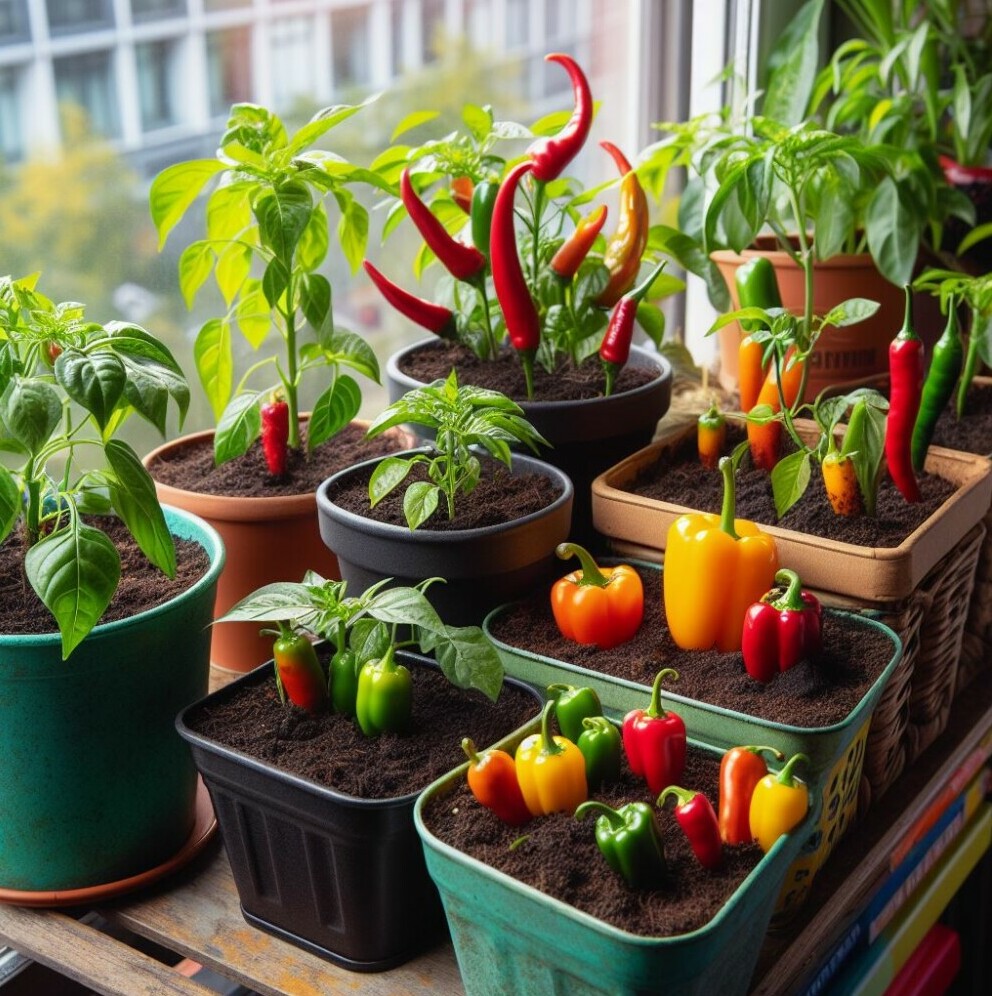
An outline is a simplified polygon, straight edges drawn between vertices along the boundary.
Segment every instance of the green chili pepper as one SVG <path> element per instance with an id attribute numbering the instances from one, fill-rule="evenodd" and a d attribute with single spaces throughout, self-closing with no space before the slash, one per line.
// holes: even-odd
<path id="1" fill-rule="evenodd" d="M 353 650 L 346 648 L 339 651 L 333 656 L 330 667 L 331 699 L 334 712 L 353 718 L 356 713 L 356 704 L 358 685 L 358 670 L 356 654 Z"/>
<path id="2" fill-rule="evenodd" d="M 977 308 L 973 308 L 968 345 L 963 371 L 958 386 L 956 401 L 956 415 L 959 420 L 964 417 L 967 395 L 978 367 L 979 349 L 983 335 L 982 328 L 983 321 Z"/>
<path id="3" fill-rule="evenodd" d="M 582 803 L 575 811 L 575 818 L 582 819 L 591 812 L 598 813 L 595 830 L 597 845 L 610 867 L 624 878 L 631 888 L 656 888 L 662 883 L 666 870 L 664 852 L 651 806 L 642 802 L 629 803 L 615 810 L 596 800 Z"/>
<path id="4" fill-rule="evenodd" d="M 590 790 L 616 784 L 620 780 L 622 748 L 622 738 L 618 727 L 603 716 L 593 716 L 582 719 L 583 731 L 576 742 L 585 759 L 587 783 Z"/>
<path id="5" fill-rule="evenodd" d="M 922 471 L 927 451 L 939 417 L 952 395 L 963 365 L 964 353 L 958 326 L 956 300 L 952 295 L 948 301 L 948 318 L 945 330 L 934 346 L 932 359 L 924 384 L 920 407 L 914 427 L 912 441 L 912 465 L 917 472 Z"/>
<path id="6" fill-rule="evenodd" d="M 476 185 L 473 192 L 470 211 L 471 229 L 473 243 L 476 248 L 488 258 L 490 247 L 490 238 L 493 209 L 500 185 L 488 181 L 484 181 Z"/>
<path id="7" fill-rule="evenodd" d="M 385 732 L 401 732 L 409 725 L 411 714 L 411 678 L 408 670 L 394 661 L 395 649 L 391 645 L 381 660 L 373 660 L 364 664 L 359 673 L 356 700 L 356 716 L 360 727 L 367 736 L 375 736 Z"/>
<path id="8" fill-rule="evenodd" d="M 583 731 L 583 718 L 598 716 L 603 714 L 601 702 L 595 690 L 587 687 L 577 687 L 565 684 L 553 684 L 547 687 L 548 694 L 555 699 L 555 713 L 562 735 L 576 744 Z"/>

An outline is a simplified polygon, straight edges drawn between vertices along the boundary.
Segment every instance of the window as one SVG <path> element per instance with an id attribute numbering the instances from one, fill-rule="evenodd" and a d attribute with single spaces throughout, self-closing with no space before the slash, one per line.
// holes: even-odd
<path id="1" fill-rule="evenodd" d="M 433 60 L 438 52 L 438 45 L 443 40 L 445 23 L 445 7 L 444 0 L 422 0 L 422 62 L 427 63 Z"/>
<path id="2" fill-rule="evenodd" d="M 295 101 L 313 94 L 315 86 L 315 61 L 313 45 L 313 22 L 310 17 L 300 16 L 271 22 L 268 33 L 271 50 L 271 78 L 274 109 L 280 113 L 292 107 Z"/>
<path id="3" fill-rule="evenodd" d="M 146 132 L 175 124 L 179 121 L 176 111 L 175 88 L 179 75 L 177 67 L 178 43 L 173 40 L 161 40 L 137 44 L 135 49 L 136 57 L 139 98 L 142 131 Z"/>
<path id="4" fill-rule="evenodd" d="M 11 161 L 19 159 L 23 153 L 21 124 L 20 71 L 15 67 L 0 67 L 0 161 Z"/>
<path id="5" fill-rule="evenodd" d="M 30 36 L 30 27 L 28 19 L 25 0 L 0 0 L 0 44 L 11 42 L 28 40 Z"/>
<path id="6" fill-rule="evenodd" d="M 111 0 L 46 0 L 49 26 L 52 34 L 64 34 L 113 25 L 114 20 Z"/>
<path id="7" fill-rule="evenodd" d="M 570 33 L 568 27 L 571 13 L 562 2 L 562 0 L 546 0 L 545 15 L 546 41 L 552 42 L 567 38 Z"/>
<path id="8" fill-rule="evenodd" d="M 506 45 L 510 50 L 526 46 L 529 38 L 529 13 L 527 0 L 506 0 Z"/>
<path id="9" fill-rule="evenodd" d="M 250 99 L 252 90 L 251 71 L 251 32 L 246 26 L 212 33 L 207 36 L 207 63 L 209 106 L 211 115 L 215 117 L 226 116 L 232 104 Z"/>
<path id="10" fill-rule="evenodd" d="M 371 82 L 371 64 L 369 10 L 363 7 L 352 7 L 332 11 L 331 20 L 333 77 L 335 86 L 340 89 L 352 86 L 368 86 Z"/>
<path id="11" fill-rule="evenodd" d="M 405 65 L 404 50 L 404 5 L 402 0 L 394 0 L 390 9 L 391 62 L 392 74 L 395 77 L 401 76 L 405 69 L 412 68 Z"/>
<path id="12" fill-rule="evenodd" d="M 119 118 L 115 91 L 112 76 L 112 60 L 110 51 L 97 51 L 54 59 L 56 94 L 60 109 L 78 108 L 84 112 L 92 133 L 105 137 L 119 137 Z"/>
<path id="13" fill-rule="evenodd" d="M 137 22 L 141 22 L 181 15 L 186 13 L 186 0 L 131 0 L 132 17 Z"/>
<path id="14" fill-rule="evenodd" d="M 205 11 L 216 11 L 248 6 L 251 6 L 252 0 L 203 0 L 203 6 Z"/>
<path id="15" fill-rule="evenodd" d="M 491 0 L 467 0 L 465 7 L 465 34 L 472 45 L 482 51 L 491 50 L 494 46 L 494 29 Z"/>

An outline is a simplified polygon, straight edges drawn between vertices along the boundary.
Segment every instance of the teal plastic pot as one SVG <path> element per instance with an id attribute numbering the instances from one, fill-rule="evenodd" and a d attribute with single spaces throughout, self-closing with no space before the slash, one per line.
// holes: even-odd
<path id="1" fill-rule="evenodd" d="M 519 881 L 446 844 L 433 835 L 423 821 L 424 806 L 434 797 L 448 794 L 466 778 L 466 764 L 431 784 L 417 801 L 414 814 L 430 874 L 441 896 L 467 996 L 530 996 L 537 993 L 553 993 L 557 996 L 633 996 L 662 992 L 669 996 L 686 996 L 690 994 L 731 996 L 746 992 L 785 874 L 817 816 L 815 806 L 798 829 L 779 839 L 710 922 L 694 932 L 670 937 L 644 937 L 625 932 Z"/>
<path id="2" fill-rule="evenodd" d="M 125 620 L 98 625 L 64 662 L 59 634 L 0 636 L 0 889 L 36 893 L 102 886 L 156 867 L 180 850 L 194 825 L 196 772 L 188 750 L 173 726 L 176 713 L 206 693 L 209 673 L 210 628 L 217 579 L 224 562 L 224 549 L 218 534 L 197 516 L 167 507 L 166 518 L 173 535 L 200 543 L 211 560 L 207 573 L 176 599 Z"/>

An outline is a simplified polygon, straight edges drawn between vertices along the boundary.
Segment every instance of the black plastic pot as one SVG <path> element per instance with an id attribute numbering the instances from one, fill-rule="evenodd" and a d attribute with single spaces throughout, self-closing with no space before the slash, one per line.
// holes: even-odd
<path id="1" fill-rule="evenodd" d="M 197 712 L 229 699 L 242 686 L 274 680 L 271 661 L 185 709 L 176 719 L 177 730 L 190 746 L 195 763 L 210 794 L 239 895 L 243 915 L 248 923 L 356 972 L 376 972 L 390 969 L 421 953 L 445 935 L 445 921 L 438 894 L 428 874 L 412 816 L 417 793 L 377 800 L 355 798 L 289 773 L 204 737 L 193 729 Z M 437 668 L 428 658 L 401 651 L 398 656 L 406 666 Z M 534 695 L 536 715 L 543 700 L 532 687 L 510 678 L 505 681 Z"/>
<path id="2" fill-rule="evenodd" d="M 413 585 L 428 577 L 443 577 L 447 583 L 431 585 L 426 594 L 447 625 L 478 625 L 493 606 L 517 599 L 561 571 L 561 563 L 555 559 L 555 547 L 569 537 L 572 515 L 573 489 L 571 481 L 560 469 L 532 457 L 513 455 L 512 474 L 541 473 L 555 481 L 561 492 L 554 502 L 542 510 L 501 525 L 441 532 L 382 523 L 341 508 L 328 495 L 339 482 L 368 473 L 378 459 L 354 465 L 324 481 L 316 493 L 322 541 L 337 555 L 342 578 L 346 580 L 351 591 L 360 592 L 379 580 L 392 577 L 397 585 Z"/>
<path id="3" fill-rule="evenodd" d="M 573 482 L 575 493 L 573 510 L 572 535 L 576 541 L 587 543 L 594 537 L 591 510 L 591 484 L 595 477 L 625 457 L 649 444 L 653 438 L 658 422 L 668 410 L 671 396 L 672 371 L 669 363 L 656 353 L 637 346 L 631 348 L 629 367 L 654 369 L 658 376 L 638 388 L 605 397 L 568 401 L 519 401 L 528 420 L 553 446 L 541 454 L 543 459 L 565 472 Z M 400 368 L 404 356 L 438 340 L 419 341 L 395 353 L 387 360 L 386 375 L 389 398 L 391 403 L 422 383 L 403 373 Z M 413 432 L 419 431 L 417 426 L 407 426 Z"/>

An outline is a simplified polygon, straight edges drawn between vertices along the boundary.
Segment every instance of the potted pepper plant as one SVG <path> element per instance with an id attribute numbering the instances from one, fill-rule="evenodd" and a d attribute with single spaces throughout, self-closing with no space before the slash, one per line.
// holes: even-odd
<path id="1" fill-rule="evenodd" d="M 190 398 L 186 382 L 170 351 L 146 330 L 126 322 L 88 320 L 79 302 L 53 303 L 36 288 L 36 280 L 3 278 L 0 282 L 0 693 L 5 706 L 0 745 L 6 759 L 0 779 L 0 898 L 17 903 L 70 904 L 78 889 L 113 895 L 137 876 L 154 877 L 185 849 L 198 822 L 195 771 L 172 725 L 175 712 L 205 692 L 209 662 L 207 629 L 224 552 L 217 533 L 192 514 L 160 506 L 151 478 L 119 431 L 135 412 L 162 431 L 170 400 L 183 415 Z"/>
<path id="2" fill-rule="evenodd" d="M 333 196 L 340 208 L 339 241 L 345 255 L 355 267 L 364 249 L 368 213 L 348 188 L 356 176 L 378 178 L 313 145 L 333 128 L 361 110 L 361 105 L 326 108 L 290 137 L 278 115 L 254 104 L 234 105 L 216 158 L 183 162 L 166 168 L 154 181 L 149 195 L 152 215 L 162 243 L 206 188 L 206 236 L 185 247 L 179 262 L 180 287 L 189 306 L 212 273 L 228 310 L 200 327 L 194 348 L 197 373 L 218 421 L 216 429 L 171 441 L 145 458 L 164 500 L 195 511 L 215 524 L 228 546 L 228 564 L 218 588 L 218 613 L 267 580 L 298 578 L 311 561 L 317 534 L 313 491 L 327 474 L 358 459 L 402 446 L 396 437 L 367 443 L 361 426 L 352 423 L 362 401 L 359 383 L 348 371 L 379 381 L 378 361 L 365 340 L 335 323 L 331 282 L 319 271 L 329 250 L 327 196 Z M 215 630 L 212 653 L 215 664 L 230 670 L 247 670 L 266 659 L 267 648 L 250 627 L 233 626 Z M 265 352 L 235 383 L 233 335 L 237 329 L 254 351 L 281 339 L 280 351 Z M 306 419 L 299 412 L 300 386 L 307 380 L 326 384 Z M 337 574 L 332 552 L 326 552 L 318 566 L 328 575 Z"/>

